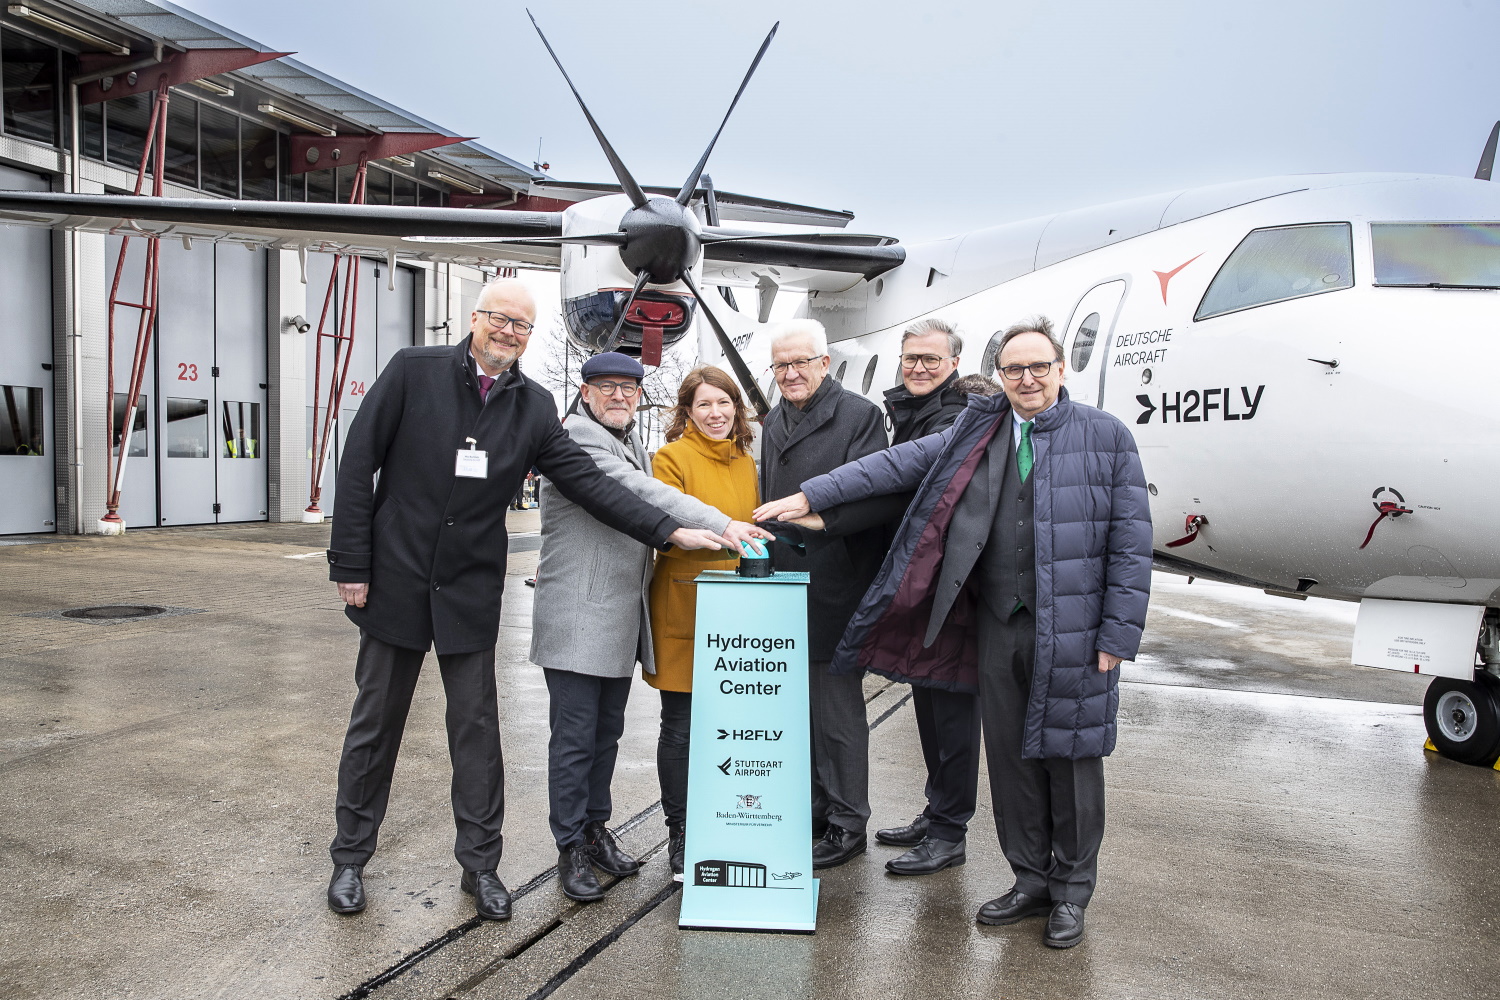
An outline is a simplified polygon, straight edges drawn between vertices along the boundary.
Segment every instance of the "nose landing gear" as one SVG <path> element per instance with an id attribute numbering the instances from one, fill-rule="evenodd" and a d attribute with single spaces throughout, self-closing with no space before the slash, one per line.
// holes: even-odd
<path id="1" fill-rule="evenodd" d="M 1459 762 L 1492 767 L 1500 756 L 1500 675 L 1500 618 L 1493 609 L 1483 620 L 1478 645 L 1478 658 L 1482 661 L 1472 681 L 1441 677 L 1435 678 L 1428 688 L 1424 699 L 1423 714 L 1427 732 L 1432 745 L 1444 756 Z"/>

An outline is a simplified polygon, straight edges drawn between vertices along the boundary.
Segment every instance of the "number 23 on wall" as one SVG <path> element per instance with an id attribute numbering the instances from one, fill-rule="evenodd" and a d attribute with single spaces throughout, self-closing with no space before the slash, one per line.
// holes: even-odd
<path id="1" fill-rule="evenodd" d="M 197 364 L 177 363 L 178 373 L 177 380 L 186 381 L 197 381 L 199 376 Z"/>

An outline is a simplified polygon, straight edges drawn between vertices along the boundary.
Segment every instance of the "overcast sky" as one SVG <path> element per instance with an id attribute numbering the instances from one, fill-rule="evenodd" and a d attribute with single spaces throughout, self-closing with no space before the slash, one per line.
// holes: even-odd
<path id="1" fill-rule="evenodd" d="M 700 154 L 767 29 L 779 18 L 782 26 L 708 167 L 720 189 L 855 211 L 851 229 L 919 240 L 1060 210 L 1156 192 L 1281 173 L 1410 170 L 1472 176 L 1488 130 L 1500 115 L 1496 74 L 1500 5 L 1490 0 L 1259 0 L 1255 3 L 996 0 L 969 3 L 853 2 L 676 3 L 533 0 L 531 7 L 616 149 L 642 183 L 678 186 Z M 610 169 L 518 2 L 487 0 L 255 0 L 177 0 L 184 5 L 362 89 L 529 164 L 540 139 L 554 178 L 612 180 Z"/>

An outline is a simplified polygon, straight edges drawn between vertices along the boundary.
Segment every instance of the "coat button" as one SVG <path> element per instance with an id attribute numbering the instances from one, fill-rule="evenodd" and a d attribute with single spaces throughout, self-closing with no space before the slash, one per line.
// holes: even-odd
<path id="1" fill-rule="evenodd" d="M 788 460 L 786 457 L 782 457 L 779 463 L 781 466 L 785 466 L 788 464 Z"/>
<path id="2" fill-rule="evenodd" d="M 440 589 L 440 585 L 434 582 L 433 586 L 433 590 L 435 591 L 439 591 Z"/>
<path id="3" fill-rule="evenodd" d="M 455 519 L 451 517 L 445 518 L 445 524 L 451 526 L 455 523 Z"/>
<path id="4" fill-rule="evenodd" d="M 1025 522 L 1023 519 L 1022 521 L 1018 521 L 1018 527 L 1024 528 L 1025 526 Z"/>
<path id="5" fill-rule="evenodd" d="M 957 587 L 961 586 L 961 581 L 955 580 L 954 582 L 954 586 Z"/>
<path id="6" fill-rule="evenodd" d="M 976 542 L 975 545 L 976 550 L 983 550 L 983 542 Z"/>

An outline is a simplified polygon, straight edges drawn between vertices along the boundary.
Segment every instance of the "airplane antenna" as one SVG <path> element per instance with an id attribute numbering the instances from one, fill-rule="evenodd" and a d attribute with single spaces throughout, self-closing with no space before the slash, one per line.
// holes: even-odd
<path id="1" fill-rule="evenodd" d="M 1500 141 L 1500 121 L 1497 121 L 1492 129 L 1485 146 L 1474 178 L 1488 181 L 1492 179 L 1492 172 L 1497 150 L 1497 141 Z"/>

